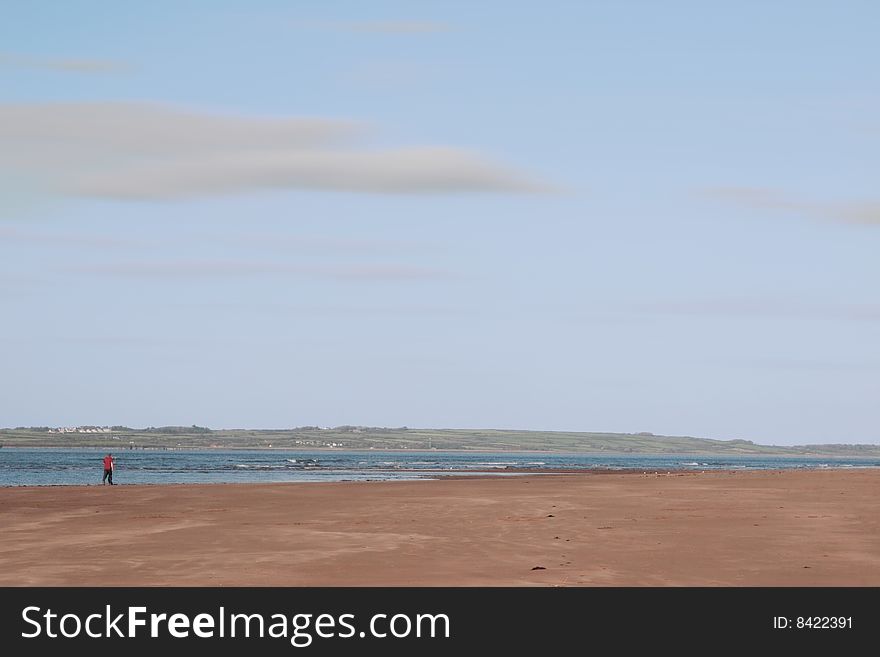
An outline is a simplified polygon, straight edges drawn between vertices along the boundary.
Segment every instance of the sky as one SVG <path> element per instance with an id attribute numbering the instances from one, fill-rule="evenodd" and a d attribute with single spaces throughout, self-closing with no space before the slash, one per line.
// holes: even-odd
<path id="1" fill-rule="evenodd" d="M 0 426 L 187 425 L 233 428 L 355 425 L 639 432 L 789 444 L 880 442 L 880 42 L 876 38 L 880 6 L 874 1 L 764 1 L 392 2 L 153 1 L 148 2 L 5 2 L 0 46 Z"/>

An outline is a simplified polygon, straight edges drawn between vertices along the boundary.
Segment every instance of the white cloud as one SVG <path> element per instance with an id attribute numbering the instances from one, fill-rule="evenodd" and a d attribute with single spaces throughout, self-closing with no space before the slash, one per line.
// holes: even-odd
<path id="1" fill-rule="evenodd" d="M 43 58 L 7 53 L 0 53 L 0 67 L 5 67 L 29 69 L 71 73 L 113 73 L 125 71 L 129 67 L 118 62 L 108 60 L 81 58 Z"/>
<path id="2" fill-rule="evenodd" d="M 355 264 L 335 265 L 295 264 L 279 262 L 226 260 L 178 260 L 158 263 L 154 261 L 80 265 L 64 271 L 114 277 L 161 278 L 181 279 L 226 276 L 230 277 L 272 275 L 286 275 L 343 281 L 398 281 L 444 279 L 451 276 L 450 272 L 418 266 L 391 264 Z"/>
<path id="3" fill-rule="evenodd" d="M 353 31 L 401 34 L 428 33 L 448 31 L 450 28 L 448 24 L 434 21 L 400 20 L 394 21 L 372 21 L 358 22 L 345 24 L 346 28 Z"/>
<path id="4" fill-rule="evenodd" d="M 168 198 L 270 188 L 292 188 L 359 192 L 412 194 L 498 191 L 503 192 L 537 191 L 537 187 L 514 175 L 498 168 L 465 151 L 454 149 L 415 148 L 372 152 L 345 152 L 326 150 L 224 154 L 140 165 L 118 170 L 70 176 L 68 191 L 73 194 L 109 198 Z"/>
<path id="5" fill-rule="evenodd" d="M 251 117 L 232 115 L 210 114 L 156 104 L 103 102 L 99 103 L 64 103 L 0 104 L 0 141 L 29 148 L 16 154 L 7 152 L 7 156 L 27 156 L 30 149 L 37 150 L 37 158 L 52 149 L 63 154 L 68 150 L 74 155 L 88 159 L 106 158 L 111 156 L 141 158 L 255 149 L 299 149 L 329 146 L 348 142 L 365 130 L 355 122 L 333 119 L 290 117 Z"/>
<path id="6" fill-rule="evenodd" d="M 712 196 L 746 208 L 782 212 L 847 223 L 866 224 L 880 224 L 880 201 L 817 201 L 798 198 L 774 189 L 745 187 L 727 187 L 710 190 Z"/>
<path id="7" fill-rule="evenodd" d="M 145 244 L 139 241 L 94 235 L 70 234 L 63 234 L 44 232 L 29 232 L 6 226 L 0 226 L 0 243 L 6 243 L 29 244 L 43 246 L 69 247 L 74 246 L 92 247 L 102 249 L 115 249 L 119 248 L 143 246 Z"/>
<path id="8" fill-rule="evenodd" d="M 420 20 L 388 20 L 380 21 L 321 21 L 303 22 L 298 24 L 308 27 L 329 30 L 352 32 L 388 34 L 422 34 L 444 32 L 451 30 L 450 24 L 436 21 Z"/>
<path id="9" fill-rule="evenodd" d="M 780 298 L 750 299 L 729 299 L 696 300 L 690 301 L 660 301 L 631 306 L 637 312 L 655 315 L 699 316 L 711 318 L 733 317 L 755 319 L 810 320 L 880 321 L 880 305 L 869 303 L 833 303 L 825 301 L 796 300 Z"/>
<path id="10" fill-rule="evenodd" d="M 0 104 L 0 183 L 4 174 L 29 177 L 57 195 L 123 199 L 164 199 L 250 191 L 268 188 L 284 188 L 396 194 L 483 192 L 540 192 L 546 187 L 468 150 L 448 147 L 366 148 L 361 142 L 362 126 L 349 121 L 315 118 L 272 118 L 213 115 L 148 104 L 104 103 L 84 104 L 64 103 L 56 104 Z"/>

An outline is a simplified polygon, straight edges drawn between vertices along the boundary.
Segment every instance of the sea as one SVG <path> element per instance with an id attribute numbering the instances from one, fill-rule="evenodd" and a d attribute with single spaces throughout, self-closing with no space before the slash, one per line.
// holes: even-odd
<path id="1" fill-rule="evenodd" d="M 732 470 L 857 468 L 880 468 L 880 458 L 847 458 L 782 456 L 728 456 L 628 454 L 621 455 L 522 452 L 442 451 L 438 450 L 364 451 L 328 450 L 314 451 L 263 449 L 239 449 L 231 450 L 140 449 L 116 451 L 115 484 L 240 483 L 364 481 L 393 481 L 476 475 L 513 476 L 563 470 L 633 470 L 646 472 Z M 104 451 L 84 448 L 21 448 L 7 447 L 0 449 L 0 486 L 101 485 Z"/>

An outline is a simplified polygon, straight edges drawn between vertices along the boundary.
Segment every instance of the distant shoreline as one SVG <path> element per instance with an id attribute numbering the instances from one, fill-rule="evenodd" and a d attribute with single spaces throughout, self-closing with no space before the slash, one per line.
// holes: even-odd
<path id="1" fill-rule="evenodd" d="M 137 429 L 120 425 L 80 425 L 76 427 L 57 427 L 41 426 L 0 429 L 0 445 L 7 447 L 45 447 L 69 449 L 89 448 L 98 449 L 232 450 L 361 451 L 430 451 L 504 453 L 517 452 L 541 454 L 738 456 L 772 457 L 777 456 L 853 457 L 880 458 L 880 444 L 822 443 L 803 445 L 764 445 L 740 438 L 723 440 L 685 436 L 665 436 L 647 432 L 631 433 L 544 431 L 504 429 L 432 429 L 401 427 L 394 428 L 347 425 L 332 427 L 303 426 L 286 429 L 247 430 L 243 429 L 212 429 L 195 425 L 151 427 Z"/>
<path id="2" fill-rule="evenodd" d="M 32 449 L 97 450 L 123 453 L 130 451 L 216 451 L 317 452 L 412 453 L 421 452 L 485 454 L 528 454 L 624 457 L 630 456 L 679 457 L 706 457 L 759 458 L 764 457 L 874 459 L 877 455 L 869 454 L 814 452 L 798 452 L 794 453 L 783 451 L 751 452 L 732 453 L 728 452 L 630 451 L 613 451 L 609 450 L 595 451 L 471 448 L 367 448 L 347 447 L 341 448 L 321 447 L 229 446 L 138 446 L 131 448 L 121 445 L 106 444 L 104 445 L 0 445 L 0 448 L 13 450 Z"/>

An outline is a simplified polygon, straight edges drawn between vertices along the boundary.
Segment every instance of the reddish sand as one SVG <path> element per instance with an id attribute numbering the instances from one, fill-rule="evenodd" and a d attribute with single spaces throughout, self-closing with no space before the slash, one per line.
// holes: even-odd
<path id="1" fill-rule="evenodd" d="M 193 485 L 0 488 L 0 585 L 286 585 L 500 586 L 675 585 L 741 586 L 880 585 L 880 470 L 685 473 L 665 475 L 554 475 L 405 482 L 244 485 Z"/>

